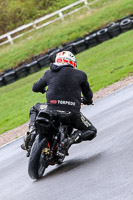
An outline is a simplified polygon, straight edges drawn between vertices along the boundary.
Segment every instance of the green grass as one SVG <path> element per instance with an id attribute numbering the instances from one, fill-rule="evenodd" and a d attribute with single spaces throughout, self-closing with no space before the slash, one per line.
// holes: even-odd
<path id="1" fill-rule="evenodd" d="M 39 79 L 39 78 L 43 73 L 44 70 L 32 75 L 31 75 L 16 82 L 10 85 L 0 88 L 0 114 L 1 112 L 0 119 L 0 133 L 11 129 L 18 126 L 19 125 L 24 123 L 28 120 L 29 116 L 29 112 L 28 112 L 31 106 L 35 104 L 37 102 L 41 101 L 41 102 L 45 101 L 45 97 L 42 95 L 38 94 L 34 94 L 32 91 L 32 85 L 34 81 L 35 80 Z"/>
<path id="2" fill-rule="evenodd" d="M 78 62 L 80 67 L 87 73 L 91 84 L 91 86 L 94 92 L 99 90 L 99 89 L 111 84 L 119 80 L 123 77 L 123 78 L 127 76 L 131 73 L 132 75 L 133 69 L 133 41 L 132 43 L 133 37 L 133 31 L 131 31 L 121 35 L 118 37 L 111 40 L 107 41 L 100 45 L 96 47 L 82 53 L 78 55 L 79 62 Z"/>
<path id="3" fill-rule="evenodd" d="M 14 67 L 23 61 L 31 58 L 31 57 L 44 52 L 47 50 L 56 46 L 60 47 L 59 46 L 65 43 L 82 36 L 98 28 L 102 27 L 112 21 L 118 20 L 119 19 L 132 13 L 133 9 L 133 0 L 116 0 L 108 1 L 102 0 L 93 7 L 91 11 L 87 11 L 87 9 L 83 10 L 76 14 L 66 18 L 64 22 L 59 21 L 56 23 L 49 26 L 38 31 L 33 32 L 29 39 L 25 39 L 25 37 L 18 41 L 12 46 L 0 47 L 0 71 L 4 70 L 10 67 Z"/>
<path id="4" fill-rule="evenodd" d="M 84 71 L 87 73 L 90 84 L 93 91 L 94 92 L 100 89 L 121 79 L 122 78 L 127 76 L 133 73 L 133 30 L 123 34 L 118 37 L 111 40 L 105 42 L 97 46 L 87 50 L 77 55 L 76 57 L 79 69 Z M 33 93 L 31 88 L 34 82 L 38 80 L 43 73 L 44 73 L 45 69 L 44 69 L 36 73 L 27 77 L 17 81 L 10 85 L 5 86 L 0 88 L 0 132 L 1 134 L 26 122 L 29 118 L 29 111 L 31 106 L 38 102 L 45 102 L 45 96 L 40 93 Z"/>
<path id="5" fill-rule="evenodd" d="M 47 14 L 51 13 L 60 9 L 77 1 L 78 0 L 27 0 L 9 0 L 11 1 L 5 0 L 0 0 L 0 12 L 1 10 L 0 19 L 0 27 L 1 27 L 0 31 L 0 35 L 1 35 L 14 29 L 22 25 L 26 24 Z M 98 7 L 102 5 L 107 3 L 110 0 L 100 0 L 100 2 L 96 3 L 96 7 Z M 76 8 L 82 6 L 80 5 L 84 5 L 84 3 L 83 3 L 76 6 L 74 7 Z M 89 3 L 95 0 L 88 0 Z M 68 12 L 69 11 L 64 11 L 63 14 Z"/>
<path id="6" fill-rule="evenodd" d="M 53 12 L 78 0 L 27 0 L 9 0 L 11 1 L 5 0 L 0 0 L 0 9 L 1 13 L 0 18 L 0 25 L 1 29 L 0 31 L 0 35 L 12 30 L 17 27 L 30 22 L 49 13 Z"/>

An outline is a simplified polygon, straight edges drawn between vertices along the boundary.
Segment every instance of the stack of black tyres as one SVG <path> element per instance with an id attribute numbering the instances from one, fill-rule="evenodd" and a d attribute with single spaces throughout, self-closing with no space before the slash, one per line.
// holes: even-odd
<path id="1" fill-rule="evenodd" d="M 116 37 L 121 33 L 121 30 L 120 25 L 117 21 L 117 23 L 114 22 L 110 24 L 108 28 L 108 32 L 111 38 Z"/>
<path id="2" fill-rule="evenodd" d="M 132 18 L 127 18 L 123 19 L 120 23 L 120 27 L 123 33 L 124 32 L 125 32 L 132 29 L 133 27 L 133 18 L 131 17 Z"/>
<path id="3" fill-rule="evenodd" d="M 2 86 L 13 82 L 28 75 L 38 71 L 42 68 L 48 66 L 51 62 L 55 62 L 55 58 L 57 53 L 63 51 L 70 51 L 74 54 L 77 54 L 87 49 L 95 46 L 101 43 L 117 36 L 120 34 L 132 29 L 133 29 L 133 14 L 129 16 L 117 21 L 118 22 L 113 22 L 109 24 L 101 29 L 94 31 L 87 35 L 81 38 L 79 38 L 63 45 L 60 48 L 56 47 L 49 50 L 44 54 L 40 56 L 36 56 L 32 62 L 21 66 L 16 69 L 9 69 L 4 72 L 0 74 L 0 86 Z"/>
<path id="4" fill-rule="evenodd" d="M 73 53 L 74 54 L 76 54 L 74 50 L 73 45 L 74 42 L 72 42 L 70 43 L 64 44 L 60 49 L 60 51 L 69 51 Z"/>
<path id="5" fill-rule="evenodd" d="M 30 74 L 34 73 L 38 71 L 39 71 L 40 67 L 38 61 L 34 61 L 26 65 L 27 70 L 29 73 Z"/>
<path id="6" fill-rule="evenodd" d="M 87 46 L 85 42 L 85 39 L 84 38 L 74 43 L 73 44 L 73 48 L 76 54 L 77 54 L 87 49 Z"/>
<path id="7" fill-rule="evenodd" d="M 104 28 L 98 31 L 97 32 L 97 38 L 99 42 L 103 42 L 110 39 L 110 34 L 109 36 L 108 28 Z"/>
<path id="8" fill-rule="evenodd" d="M 56 54 L 60 52 L 60 48 L 58 49 L 57 47 L 57 49 L 52 51 L 49 55 L 50 59 L 50 60 L 53 64 L 55 61 Z"/>
<path id="9" fill-rule="evenodd" d="M 92 33 L 89 35 L 85 37 L 85 42 L 87 46 L 87 48 L 90 48 L 95 46 L 99 44 L 98 40 L 97 39 L 97 35 L 94 31 L 94 33 Z"/>
<path id="10" fill-rule="evenodd" d="M 0 87 L 4 86 L 5 85 L 4 78 L 3 77 L 4 73 L 1 73 L 0 76 Z"/>
<path id="11" fill-rule="evenodd" d="M 12 83 L 17 80 L 17 78 L 15 70 L 12 68 L 10 68 L 6 70 L 5 71 L 1 77 L 0 75 L 0 85 L 3 85 L 1 86 Z"/>
<path id="12" fill-rule="evenodd" d="M 48 54 L 46 54 L 42 56 L 37 60 L 40 67 L 40 68 L 44 68 L 42 67 L 49 65 L 51 61 L 50 62 L 50 58 Z"/>
<path id="13" fill-rule="evenodd" d="M 29 74 L 29 72 L 26 66 L 27 65 L 24 65 L 16 69 L 16 74 L 18 79 L 25 77 Z"/>

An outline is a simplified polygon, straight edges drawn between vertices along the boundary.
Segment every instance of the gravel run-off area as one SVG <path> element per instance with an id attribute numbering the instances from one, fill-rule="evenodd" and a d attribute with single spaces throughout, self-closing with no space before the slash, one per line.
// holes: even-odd
<path id="1" fill-rule="evenodd" d="M 95 101 L 108 95 L 119 89 L 129 85 L 132 84 L 133 84 L 133 76 L 130 76 L 125 79 L 123 79 L 113 84 L 101 89 L 95 93 L 94 94 L 93 100 L 95 103 Z M 4 133 L 5 134 L 0 135 L 0 146 L 2 146 L 22 136 L 28 131 L 28 123 L 30 122 L 28 122 L 24 124 L 11 130 Z"/>

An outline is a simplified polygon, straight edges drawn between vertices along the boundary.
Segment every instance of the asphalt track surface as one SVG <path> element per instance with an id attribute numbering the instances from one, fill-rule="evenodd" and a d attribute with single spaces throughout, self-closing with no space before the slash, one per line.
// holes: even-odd
<path id="1" fill-rule="evenodd" d="M 27 171 L 27 166 L 28 160 L 25 156 L 25 152 L 20 149 L 20 145 L 22 142 L 22 138 L 19 139 L 5 146 L 0 149 L 0 200 L 68 200 L 133 200 L 133 85 L 131 85 L 95 102 L 95 106 L 85 106 L 82 111 L 92 122 L 98 128 L 98 135 L 93 141 L 84 142 L 72 146 L 69 152 L 70 154 L 65 160 L 63 164 L 59 166 L 53 166 L 47 168 L 43 178 L 41 180 L 35 181 L 29 178 Z"/>

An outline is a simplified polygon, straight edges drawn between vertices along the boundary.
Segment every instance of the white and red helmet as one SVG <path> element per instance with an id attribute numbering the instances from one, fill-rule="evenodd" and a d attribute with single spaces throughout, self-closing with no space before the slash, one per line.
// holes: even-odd
<path id="1" fill-rule="evenodd" d="M 73 55 L 74 54 L 69 51 L 63 51 L 58 53 L 57 53 L 55 61 L 55 63 L 66 64 L 70 64 L 72 67 L 77 68 L 77 65 L 75 56 Z"/>

